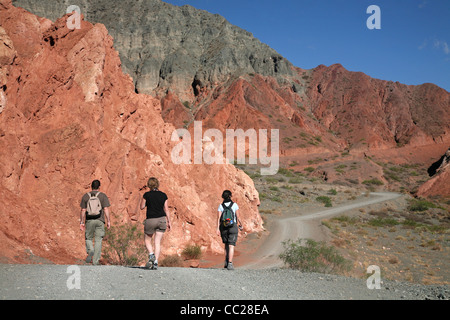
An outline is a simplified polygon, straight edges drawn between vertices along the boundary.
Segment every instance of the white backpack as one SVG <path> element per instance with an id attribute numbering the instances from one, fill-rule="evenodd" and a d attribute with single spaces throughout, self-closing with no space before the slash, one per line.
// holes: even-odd
<path id="1" fill-rule="evenodd" d="M 101 214 L 102 207 L 101 202 L 98 196 L 101 192 L 98 192 L 94 195 L 91 194 L 91 192 L 88 192 L 89 199 L 87 203 L 87 210 L 86 208 L 87 216 L 91 219 L 95 219 L 100 218 Z"/>

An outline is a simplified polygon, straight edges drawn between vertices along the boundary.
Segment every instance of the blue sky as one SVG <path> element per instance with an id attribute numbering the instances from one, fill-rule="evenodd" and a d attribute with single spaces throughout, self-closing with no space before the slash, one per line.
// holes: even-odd
<path id="1" fill-rule="evenodd" d="M 416 85 L 428 82 L 434 83 L 450 92 L 450 0 L 269 0 L 163 0 L 169 3 L 180 6 L 187 4 L 199 9 L 222 15 L 230 22 L 250 32 L 261 41 L 267 44 L 299 68 L 310 69 L 322 64 L 329 66 L 335 63 L 340 63 L 349 71 L 361 71 L 375 78 Z M 377 5 L 380 9 L 381 29 L 368 30 L 366 22 L 373 15 L 366 12 L 369 5 Z"/>

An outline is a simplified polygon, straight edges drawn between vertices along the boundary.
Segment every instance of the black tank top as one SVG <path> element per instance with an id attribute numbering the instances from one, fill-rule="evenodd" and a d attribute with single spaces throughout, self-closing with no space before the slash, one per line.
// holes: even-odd
<path id="1" fill-rule="evenodd" d="M 147 213 L 146 215 L 147 219 L 163 217 L 167 215 L 165 213 L 164 210 L 164 206 L 165 202 L 168 198 L 166 194 L 165 193 L 158 190 L 151 190 L 153 191 L 146 192 L 143 197 L 146 201 Z"/>

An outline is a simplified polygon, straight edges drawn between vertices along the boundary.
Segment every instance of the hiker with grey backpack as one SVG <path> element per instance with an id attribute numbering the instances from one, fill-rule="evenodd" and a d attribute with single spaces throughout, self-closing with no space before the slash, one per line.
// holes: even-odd
<path id="1" fill-rule="evenodd" d="M 85 240 L 86 250 L 88 255 L 85 261 L 88 263 L 92 262 L 94 265 L 98 265 L 101 255 L 102 241 L 105 234 L 105 222 L 109 230 L 110 226 L 110 215 L 109 211 L 110 203 L 108 197 L 103 193 L 99 191 L 100 185 L 100 180 L 94 180 L 91 185 L 92 189 L 93 190 L 83 195 L 80 206 L 81 207 L 80 218 L 80 229 L 85 232 Z"/>
<path id="2" fill-rule="evenodd" d="M 233 261 L 234 253 L 234 249 L 236 245 L 239 230 L 242 230 L 242 224 L 238 218 L 238 214 L 239 206 L 231 200 L 232 193 L 228 190 L 224 190 L 222 194 L 223 202 L 219 205 L 217 219 L 217 229 L 216 231 L 217 235 L 220 235 L 225 246 L 225 261 L 224 268 L 230 270 L 234 270 Z"/>

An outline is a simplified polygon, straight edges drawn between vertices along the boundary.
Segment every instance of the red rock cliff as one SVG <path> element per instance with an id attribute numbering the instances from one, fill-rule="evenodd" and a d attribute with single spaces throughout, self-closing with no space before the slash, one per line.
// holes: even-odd
<path id="1" fill-rule="evenodd" d="M 4 262 L 27 262 L 30 254 L 58 263 L 70 263 L 85 256 L 84 235 L 79 229 L 79 204 L 82 194 L 89 190 L 92 179 L 101 179 L 102 189 L 110 198 L 114 215 L 112 224 L 133 223 L 144 219 L 144 211 L 139 212 L 138 205 L 148 178 L 153 175 L 160 179 L 160 189 L 168 194 L 172 216 L 173 229 L 163 240 L 164 251 L 169 254 L 180 252 L 187 244 L 195 243 L 215 252 L 221 252 L 221 242 L 215 233 L 215 216 L 223 189 L 230 189 L 241 209 L 241 219 L 247 232 L 262 230 L 262 221 L 257 208 L 259 202 L 258 195 L 251 179 L 232 165 L 176 165 L 171 160 L 171 151 L 175 144 L 170 137 L 176 127 L 163 121 L 160 102 L 149 96 L 135 93 L 132 78 L 123 74 L 119 57 L 113 46 L 113 41 L 103 25 L 82 21 L 80 29 L 67 29 L 67 16 L 53 23 L 11 5 L 11 0 L 0 0 L 0 148 L 1 152 L 0 173 L 0 213 L 2 220 L 0 227 L 1 256 Z"/>

